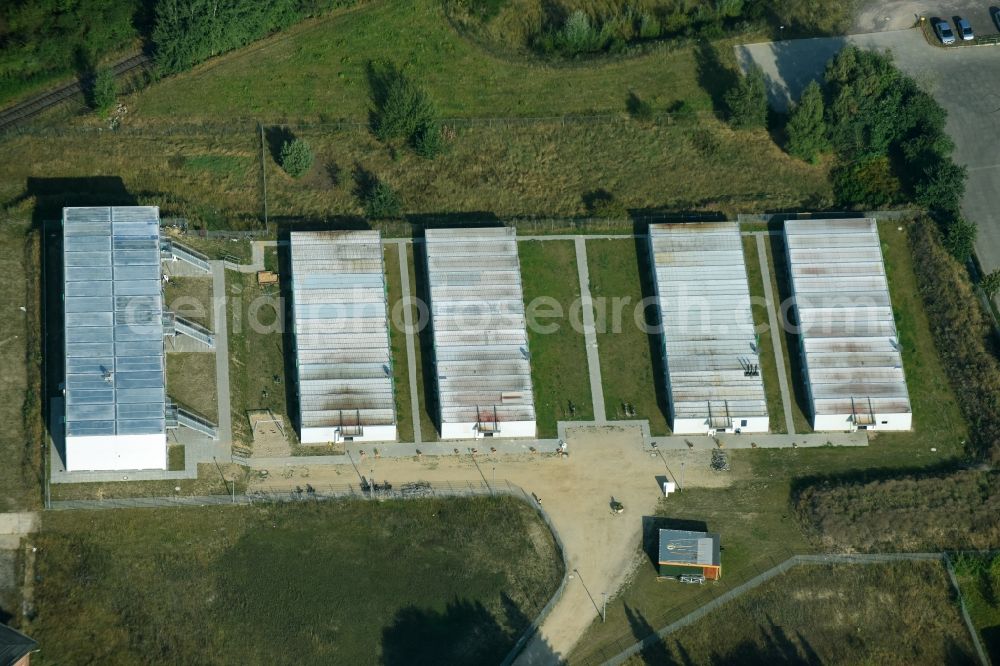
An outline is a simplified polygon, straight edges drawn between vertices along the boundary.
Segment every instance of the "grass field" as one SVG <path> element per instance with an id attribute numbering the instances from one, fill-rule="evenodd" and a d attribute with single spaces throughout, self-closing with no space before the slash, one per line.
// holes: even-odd
<path id="1" fill-rule="evenodd" d="M 232 464 L 225 464 L 199 463 L 198 468 L 198 476 L 193 479 L 187 479 L 156 481 L 124 481 L 51 484 L 51 500 L 89 500 L 113 498 L 188 496 L 215 495 L 228 495 L 231 491 L 231 480 L 236 479 L 236 494 L 245 494 L 247 468 Z"/>
<path id="2" fill-rule="evenodd" d="M 815 547 L 807 540 L 793 513 L 790 501 L 794 485 L 806 478 L 840 477 L 861 478 L 875 470 L 929 468 L 961 461 L 965 454 L 962 443 L 967 431 L 947 377 L 937 355 L 916 286 L 905 233 L 896 230 L 898 222 L 879 225 L 884 257 L 903 350 L 903 363 L 914 412 L 914 431 L 906 433 L 878 433 L 867 448 L 818 448 L 730 450 L 732 485 L 721 489 L 688 489 L 661 502 L 659 513 L 666 518 L 722 534 L 724 578 L 716 589 L 721 593 L 796 552 L 812 551 Z M 697 605 L 698 592 L 685 585 L 664 596 L 662 585 L 656 582 L 654 567 L 647 556 L 619 597 L 608 605 L 607 622 L 593 624 L 572 655 L 576 662 L 617 641 L 632 642 L 625 605 L 648 618 L 658 628 L 676 619 L 678 611 Z M 608 359 L 601 344 L 602 372 Z M 590 273 L 594 281 L 593 260 Z M 621 363 L 637 361 L 624 358 Z"/>
<path id="3" fill-rule="evenodd" d="M 561 579 L 561 564 L 551 535 L 532 509 L 510 498 L 336 503 L 47 513 L 39 536 L 35 601 L 38 613 L 26 631 L 47 648 L 36 656 L 39 664 L 81 662 L 140 663 L 155 655 L 157 663 L 188 663 L 196 653 L 217 664 L 282 663 L 292 654 L 303 663 L 476 664 L 501 658 L 542 607 Z"/>
<path id="4" fill-rule="evenodd" d="M 214 353 L 169 353 L 166 357 L 167 379 L 167 392 L 169 397 L 178 404 L 202 415 L 216 423 L 218 418 L 218 404 L 216 386 L 216 357 Z"/>
<path id="5" fill-rule="evenodd" d="M 0 468 L 0 512 L 36 508 L 40 504 L 41 470 L 40 456 L 44 435 L 42 427 L 41 349 L 40 280 L 41 269 L 40 234 L 30 231 L 27 225 L 16 220 L 6 220 L 0 226 L 0 263 L 4 268 L 4 279 L 0 284 L 0 295 L 4 316 L 0 317 L 0 365 L 4 370 L 0 375 L 0 417 L 5 424 L 0 437 L 0 455 L 5 462 Z"/>
<path id="6" fill-rule="evenodd" d="M 940 562 L 914 562 L 894 564 L 799 566 L 722 607 L 625 663 L 631 666 L 642 664 L 737 663 L 890 664 L 949 664 L 974 663 L 976 658 L 971 639 L 956 607 L 953 589 Z M 630 616 L 636 635 L 650 631 L 639 613 Z"/>
<path id="7" fill-rule="evenodd" d="M 593 420 L 593 405 L 591 400 L 587 359 L 583 332 L 573 328 L 572 307 L 579 302 L 580 293 L 575 250 L 573 241 L 525 241 L 518 244 L 525 304 L 529 322 L 528 329 L 532 376 L 539 438 L 555 438 L 558 420 Z M 562 316 L 550 317 L 545 314 L 561 310 Z M 560 309 L 555 311 L 555 302 Z"/>
<path id="8" fill-rule="evenodd" d="M 286 376 L 287 364 L 294 360 L 289 347 L 292 339 L 282 331 L 289 329 L 282 303 L 277 295 L 267 295 L 257 284 L 255 274 L 243 274 L 226 271 L 228 324 L 230 362 L 230 397 L 234 440 L 246 444 L 252 443 L 252 434 L 247 414 L 251 410 L 271 409 L 275 414 L 293 418 L 289 411 L 295 404 L 287 400 L 290 377 Z M 294 440 L 295 428 L 286 428 L 286 433 Z"/>
<path id="9" fill-rule="evenodd" d="M 652 295 L 647 285 L 648 261 L 642 239 L 623 239 L 587 241 L 587 251 L 591 293 L 595 304 L 595 319 L 607 419 L 626 419 L 624 406 L 627 402 L 635 410 L 632 418 L 649 420 L 652 435 L 666 434 L 668 410 L 659 340 L 656 335 L 649 335 L 638 325 L 655 322 L 654 306 L 643 309 L 641 305 L 644 297 Z"/>
<path id="10" fill-rule="evenodd" d="M 995 664 L 1000 657 L 1000 555 L 960 555 L 953 559 L 954 566 L 966 607 L 974 626 L 980 635 L 983 646 Z"/>
<path id="11" fill-rule="evenodd" d="M 172 311 L 177 315 L 193 321 L 214 331 L 213 317 L 213 286 L 211 276 L 203 277 L 172 277 L 164 287 L 164 306 Z"/>
<path id="12" fill-rule="evenodd" d="M 388 304 L 388 311 L 390 319 L 390 342 L 392 359 L 398 439 L 402 442 L 413 442 L 413 426 L 411 404 L 411 395 L 408 368 L 408 357 L 402 310 L 398 304 L 402 298 L 402 286 L 398 246 L 394 244 L 387 244 L 383 247 Z M 394 314 L 399 309 L 398 323 Z"/>
<path id="13" fill-rule="evenodd" d="M 758 336 L 758 352 L 762 377 L 768 408 L 770 431 L 774 433 L 788 433 L 783 404 L 773 346 L 771 340 L 768 312 L 765 304 L 765 295 L 761 273 L 759 253 L 756 238 L 752 237 L 742 238 L 749 290 L 753 304 L 752 308 L 755 326 L 761 332 Z"/>

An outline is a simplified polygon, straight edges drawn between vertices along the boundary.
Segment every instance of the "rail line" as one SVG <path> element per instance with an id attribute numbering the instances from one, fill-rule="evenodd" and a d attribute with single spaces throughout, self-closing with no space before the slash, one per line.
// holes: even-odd
<path id="1" fill-rule="evenodd" d="M 83 89 L 79 79 L 62 86 L 18 103 L 0 112 L 0 133 L 4 132 L 71 98 L 82 93 Z M 121 78 L 149 65 L 152 61 L 148 55 L 139 53 L 120 61 L 111 67 L 116 78 Z"/>

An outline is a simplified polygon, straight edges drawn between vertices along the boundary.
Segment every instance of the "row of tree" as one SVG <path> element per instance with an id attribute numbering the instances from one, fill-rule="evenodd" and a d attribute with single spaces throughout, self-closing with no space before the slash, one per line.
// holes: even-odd
<path id="1" fill-rule="evenodd" d="M 945 132 L 946 111 L 910 77 L 896 67 L 890 55 L 846 46 L 827 66 L 822 85 L 815 81 L 806 86 L 797 104 L 793 106 L 784 129 L 787 137 L 785 146 L 790 154 L 814 162 L 824 153 L 834 152 L 837 162 L 832 172 L 832 182 L 838 203 L 843 206 L 873 208 L 913 201 L 926 208 L 944 231 L 946 248 L 961 262 L 968 261 L 972 253 L 977 227 L 960 215 L 960 203 L 965 189 L 966 171 L 952 160 L 954 144 Z M 766 127 L 769 115 L 765 77 L 760 68 L 754 65 L 725 95 L 731 125 L 741 128 Z"/>

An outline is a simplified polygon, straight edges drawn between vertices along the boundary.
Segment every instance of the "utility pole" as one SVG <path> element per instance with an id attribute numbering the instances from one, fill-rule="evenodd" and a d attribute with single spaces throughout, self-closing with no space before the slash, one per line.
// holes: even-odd
<path id="1" fill-rule="evenodd" d="M 606 621 L 606 606 L 607 594 L 606 592 L 602 592 L 602 623 Z"/>
<path id="2" fill-rule="evenodd" d="M 494 488 L 496 484 L 495 478 L 496 476 L 496 469 L 495 464 L 492 468 L 492 480 L 491 495 L 495 493 Z"/>

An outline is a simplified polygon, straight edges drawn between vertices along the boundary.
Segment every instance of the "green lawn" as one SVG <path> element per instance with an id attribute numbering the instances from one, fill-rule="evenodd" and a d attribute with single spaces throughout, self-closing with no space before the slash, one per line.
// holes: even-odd
<path id="1" fill-rule="evenodd" d="M 303 23 L 245 49 L 209 61 L 189 73 L 171 77 L 129 99 L 129 112 L 141 121 L 165 117 L 213 120 L 232 117 L 281 118 L 349 118 L 366 122 L 369 105 L 366 65 L 371 61 L 389 58 L 406 67 L 428 90 L 445 116 L 509 115 L 528 116 L 611 111 L 623 112 L 630 89 L 662 109 L 698 86 L 692 49 L 663 50 L 646 56 L 589 63 L 587 67 L 555 67 L 525 60 L 494 58 L 452 29 L 439 0 L 413 0 L 403 3 L 380 0 L 354 10 Z M 709 96 L 703 93 L 690 100 L 700 108 L 709 108 Z M 266 77 L 262 78 L 261 62 L 268 62 Z"/>
<path id="2" fill-rule="evenodd" d="M 574 329 L 571 308 L 579 303 L 580 293 L 574 242 L 568 241 L 525 241 L 518 244 L 524 300 L 526 305 L 532 376 L 539 438 L 555 438 L 558 420 L 594 420 L 585 343 L 582 329 Z"/>
<path id="3" fill-rule="evenodd" d="M 897 223 L 879 225 L 892 299 L 903 349 L 903 362 L 914 413 L 914 431 L 906 433 L 880 433 L 873 437 L 869 446 L 860 448 L 811 448 L 734 450 L 729 452 L 734 484 L 726 489 L 688 489 L 661 502 L 659 513 L 672 520 L 692 521 L 722 535 L 724 580 L 704 593 L 685 585 L 665 595 L 649 559 L 645 559 L 630 583 L 608 607 L 607 622 L 592 625 L 573 654 L 575 662 L 598 650 L 614 650 L 620 641 L 633 642 L 624 605 L 644 615 L 657 628 L 668 624 L 697 599 L 706 599 L 739 583 L 792 552 L 813 551 L 817 546 L 807 539 L 789 504 L 795 482 L 827 476 L 861 477 L 874 469 L 917 469 L 955 463 L 964 457 L 963 444 L 967 429 L 934 345 L 917 289 L 905 233 L 896 231 Z M 603 244 L 618 244 L 618 251 L 604 254 L 613 258 L 627 254 L 623 241 L 588 242 L 588 253 Z M 612 354 L 618 364 L 638 362 L 618 345 Z M 602 343 L 602 372 L 609 365 Z M 591 278 L 594 282 L 594 262 L 591 258 Z"/>
<path id="4" fill-rule="evenodd" d="M 169 445 L 167 450 L 168 456 L 168 471 L 183 471 L 185 468 L 185 449 L 183 445 Z"/>
<path id="5" fill-rule="evenodd" d="M 1000 657 L 1000 555 L 988 556 L 960 555 L 953 558 L 955 572 L 961 589 L 965 605 L 975 628 L 979 633 L 984 647 L 995 664 Z"/>
<path id="6" fill-rule="evenodd" d="M 942 564 L 934 562 L 905 562 L 901 563 L 862 565 L 805 565 L 797 567 L 751 591 L 626 662 L 631 666 L 642 664 L 701 663 L 800 663 L 909 665 L 919 663 L 974 663 L 976 658 L 971 638 L 955 605 L 952 588 Z M 648 625 L 641 614 L 632 614 L 634 634 L 646 633 Z"/>
<path id="7" fill-rule="evenodd" d="M 172 311 L 177 315 L 193 321 L 209 329 L 213 329 L 213 284 L 210 274 L 203 277 L 171 277 L 164 287 L 164 306 Z"/>
<path id="8" fill-rule="evenodd" d="M 775 304 L 778 321 L 784 333 L 781 337 L 786 373 L 786 379 L 793 398 L 792 412 L 796 433 L 812 433 L 811 420 L 808 415 L 810 409 L 803 379 L 803 372 L 798 337 L 794 332 L 794 328 L 788 323 L 786 315 L 790 312 L 790 308 L 786 306 L 792 302 L 791 289 L 783 236 L 771 234 L 766 249 L 771 276 L 771 290 L 778 302 Z"/>
<path id="9" fill-rule="evenodd" d="M 277 505 L 46 513 L 37 541 L 36 616 L 24 630 L 46 647 L 32 658 L 39 663 L 146 663 L 152 654 L 161 664 L 190 663 L 194 654 L 213 664 L 285 663 L 291 654 L 300 663 L 477 664 L 501 659 L 548 599 L 561 579 L 562 567 L 551 535 L 531 508 L 510 498 L 393 501 L 378 503 L 355 501 Z"/>
<path id="10" fill-rule="evenodd" d="M 247 413 L 254 410 L 271 409 L 278 417 L 289 416 L 289 408 L 296 405 L 288 405 L 289 382 L 294 377 L 285 373 L 295 361 L 290 349 L 290 335 L 285 335 L 282 329 L 290 331 L 290 323 L 282 310 L 282 303 L 277 294 L 268 294 L 258 285 L 255 274 L 243 274 L 226 271 L 230 377 L 230 394 L 234 440 L 246 444 L 252 443 L 252 434 Z M 287 435 L 294 441 L 295 428 L 286 428 Z"/>
<path id="11" fill-rule="evenodd" d="M 5 279 L 0 282 L 0 303 L 4 304 L 6 316 L 0 317 L 0 365 L 4 370 L 0 375 L 0 416 L 5 424 L 0 439 L 0 453 L 6 462 L 0 468 L 0 512 L 38 508 L 41 497 L 41 445 L 44 440 L 41 411 L 42 405 L 41 301 L 40 282 L 42 259 L 39 233 L 28 231 L 28 225 L 16 220 L 5 220 L 0 226 L 0 263 L 4 268 Z M 61 302 L 58 298 L 49 298 L 49 307 L 59 307 Z M 51 251 L 46 258 L 52 259 Z M 58 367 L 55 372 L 62 374 Z"/>
<path id="12" fill-rule="evenodd" d="M 587 252 L 591 293 L 595 306 L 595 319 L 607 419 L 625 419 L 625 402 L 634 407 L 634 419 L 649 419 L 652 435 L 666 434 L 668 410 L 659 337 L 655 334 L 647 334 L 643 329 L 649 323 L 655 322 L 654 306 L 643 309 L 641 305 L 644 297 L 652 295 L 648 279 L 648 258 L 643 239 L 623 239 L 587 241 Z"/>
<path id="13" fill-rule="evenodd" d="M 167 353 L 166 359 L 167 379 L 167 394 L 175 402 L 204 416 L 215 423 L 218 418 L 218 406 L 216 386 L 216 353 L 193 352 L 189 353 Z"/>
<path id="14" fill-rule="evenodd" d="M 405 331 L 402 327 L 403 321 L 402 309 L 397 305 L 402 298 L 402 288 L 398 246 L 394 244 L 387 244 L 383 247 L 387 292 L 391 350 L 398 438 L 402 442 L 413 442 L 413 427 L 410 388 Z"/>
<path id="15" fill-rule="evenodd" d="M 761 271 L 759 253 L 755 236 L 742 238 L 750 294 L 753 304 L 752 308 L 755 326 L 760 333 L 758 337 L 758 351 L 763 382 L 768 406 L 770 432 L 775 433 L 787 433 L 782 397 L 770 331 L 768 313 L 765 304 L 765 295 Z"/>

